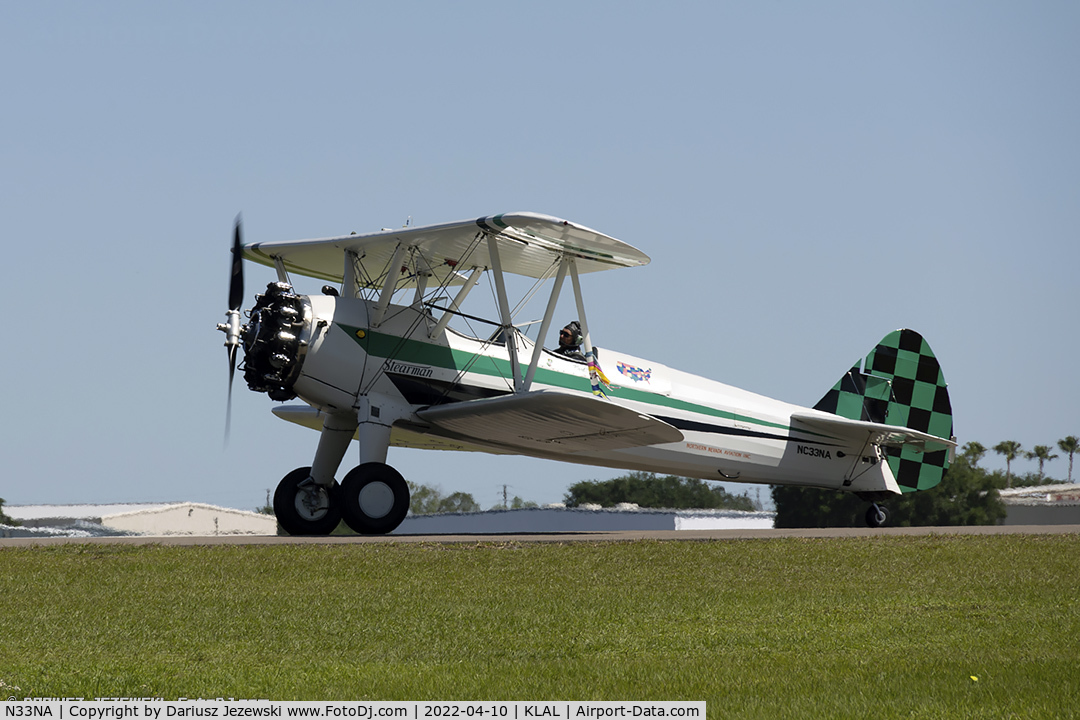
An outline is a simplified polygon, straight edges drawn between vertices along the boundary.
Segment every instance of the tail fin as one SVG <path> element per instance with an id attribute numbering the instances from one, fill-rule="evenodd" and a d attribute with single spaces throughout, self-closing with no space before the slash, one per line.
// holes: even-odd
<path id="1" fill-rule="evenodd" d="M 858 362 L 814 407 L 849 419 L 873 421 L 899 427 L 905 427 L 949 440 L 953 435 L 952 412 L 947 387 L 938 361 L 922 336 L 913 330 L 903 329 L 889 333 L 869 354 L 861 371 Z M 939 484 L 949 464 L 949 451 L 920 452 L 915 448 L 906 446 L 901 449 L 887 448 L 888 461 L 899 486 L 905 492 L 928 489 Z"/>

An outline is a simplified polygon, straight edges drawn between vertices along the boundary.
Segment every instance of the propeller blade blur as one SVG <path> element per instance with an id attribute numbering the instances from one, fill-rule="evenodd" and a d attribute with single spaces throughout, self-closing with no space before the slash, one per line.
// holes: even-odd
<path id="1" fill-rule="evenodd" d="M 242 304 L 244 291 L 242 246 L 242 223 L 240 215 L 235 222 L 229 294 L 229 310 L 239 310 Z"/>
<path id="2" fill-rule="evenodd" d="M 229 375 L 225 432 L 225 443 L 228 444 L 231 428 L 232 392 L 236 366 L 237 350 L 239 345 L 241 328 L 240 321 L 240 309 L 243 301 L 244 287 L 243 277 L 242 226 L 241 216 L 239 214 L 235 220 L 230 277 L 228 322 L 217 327 L 227 334 L 225 345 L 228 353 Z"/>

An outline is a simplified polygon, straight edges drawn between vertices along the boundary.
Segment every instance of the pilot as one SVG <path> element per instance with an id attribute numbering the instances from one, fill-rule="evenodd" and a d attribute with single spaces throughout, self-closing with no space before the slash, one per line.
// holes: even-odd
<path id="1" fill-rule="evenodd" d="M 580 324 L 576 320 L 571 322 L 560 331 L 559 346 L 555 351 L 558 354 L 576 360 L 584 361 L 585 357 L 580 350 L 580 346 L 583 341 Z"/>

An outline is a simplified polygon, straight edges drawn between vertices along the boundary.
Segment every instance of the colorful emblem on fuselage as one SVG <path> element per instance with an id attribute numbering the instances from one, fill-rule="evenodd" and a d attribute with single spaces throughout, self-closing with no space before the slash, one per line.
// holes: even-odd
<path id="1" fill-rule="evenodd" d="M 628 365 L 622 362 L 617 362 L 617 370 L 622 374 L 637 382 L 649 382 L 651 375 L 651 369 L 644 369 Z"/>

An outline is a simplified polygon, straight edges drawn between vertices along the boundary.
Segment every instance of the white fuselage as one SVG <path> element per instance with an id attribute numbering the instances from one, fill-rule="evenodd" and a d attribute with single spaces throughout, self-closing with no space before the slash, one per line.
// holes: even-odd
<path id="1" fill-rule="evenodd" d="M 873 450 L 833 438 L 811 436 L 792 428 L 791 413 L 813 411 L 680 371 L 602 346 L 598 351 L 598 365 L 610 382 L 601 387 L 615 403 L 664 421 L 682 431 L 683 441 L 597 452 L 530 451 L 526 454 L 571 462 L 716 480 L 801 485 L 876 492 L 888 487 L 888 465 L 872 457 Z M 377 408 L 379 419 L 392 427 L 391 444 L 410 446 L 502 452 L 524 452 L 474 438 L 465 443 L 425 423 L 414 413 L 428 406 L 514 393 L 515 384 L 506 343 L 477 339 L 449 329 L 428 337 L 436 319 L 412 306 L 391 306 L 378 327 L 369 326 L 373 303 L 367 300 L 311 295 L 310 333 L 295 393 L 323 413 L 347 413 L 368 405 Z M 530 390 L 550 389 L 593 395 L 589 365 L 543 350 Z M 523 376 L 534 349 L 530 341 L 519 334 L 517 355 Z M 313 427 L 320 426 L 309 416 L 284 410 L 280 416 Z"/>

